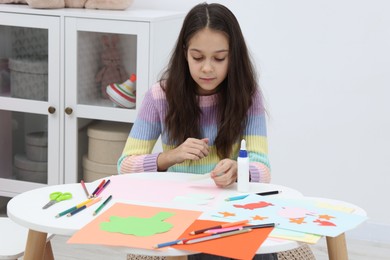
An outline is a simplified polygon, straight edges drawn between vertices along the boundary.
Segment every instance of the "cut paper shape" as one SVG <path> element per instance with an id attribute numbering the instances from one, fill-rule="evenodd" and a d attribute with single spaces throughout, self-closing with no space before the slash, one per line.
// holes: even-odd
<path id="1" fill-rule="evenodd" d="M 175 202 L 181 202 L 190 204 L 205 205 L 209 203 L 210 201 L 211 200 L 215 198 L 213 195 L 202 193 L 195 193 L 193 194 L 188 194 L 181 196 L 176 196 L 174 199 Z"/>
<path id="2" fill-rule="evenodd" d="M 290 223 L 303 224 L 308 222 L 303 221 L 306 219 L 304 218 L 290 218 L 289 221 L 290 219 Z"/>
<path id="3" fill-rule="evenodd" d="M 236 216 L 236 214 L 231 212 L 217 212 L 223 216 L 221 217 L 227 217 Z"/>
<path id="4" fill-rule="evenodd" d="M 210 178 L 210 173 L 205 173 L 207 174 L 192 174 L 193 176 L 192 175 L 190 179 L 191 181 L 195 181 L 204 180 Z"/>
<path id="5" fill-rule="evenodd" d="M 100 229 L 110 232 L 114 232 L 131 235 L 140 236 L 151 236 L 159 233 L 163 233 L 169 231 L 173 227 L 172 223 L 164 222 L 164 220 L 174 215 L 173 213 L 167 212 L 160 212 L 155 215 L 151 217 L 147 218 L 133 217 L 135 216 L 125 217 L 111 216 L 109 222 L 104 222 L 100 224 Z"/>
<path id="6" fill-rule="evenodd" d="M 252 217 L 252 220 L 263 220 L 268 219 L 268 217 L 258 216 L 260 215 L 256 215 Z"/>
<path id="7" fill-rule="evenodd" d="M 320 239 L 323 236 L 312 234 L 311 234 L 300 232 L 289 230 L 277 228 L 274 228 L 272 232 L 270 233 L 269 237 L 274 238 L 285 239 L 308 243 L 313 244 L 317 243 Z"/>
<path id="8" fill-rule="evenodd" d="M 319 215 L 318 218 L 323 219 L 329 220 L 336 217 L 331 216 L 324 214 L 326 215 Z"/>
<path id="9" fill-rule="evenodd" d="M 337 226 L 333 223 L 328 221 L 323 221 L 319 219 L 316 220 L 312 222 L 317 223 L 321 226 Z"/>
<path id="10" fill-rule="evenodd" d="M 295 219 L 300 218 L 304 218 L 308 215 L 316 215 L 316 213 L 303 208 L 295 207 L 282 207 L 282 209 L 278 211 L 278 214 L 283 217 L 287 218 L 291 218 Z"/>
<path id="11" fill-rule="evenodd" d="M 260 201 L 260 202 L 244 204 L 243 205 L 237 204 L 232 205 L 237 208 L 241 208 L 253 210 L 258 208 L 262 208 L 270 206 L 273 206 L 273 204 L 268 202 Z"/>
<path id="12" fill-rule="evenodd" d="M 207 241 L 199 243 L 171 246 L 177 249 L 196 252 L 201 252 L 225 257 L 235 259 L 252 259 L 258 249 L 268 236 L 273 229 L 274 228 L 261 228 L 257 229 L 254 229 L 250 232 Z M 201 220 L 197 219 L 179 238 L 188 238 L 191 231 L 219 225 L 227 222 L 222 222 L 206 220 Z"/>
<path id="13" fill-rule="evenodd" d="M 89 244 L 115 246 L 121 246 L 138 248 L 151 249 L 157 244 L 163 243 L 169 241 L 175 240 L 203 213 L 199 211 L 183 210 L 170 208 L 154 207 L 120 203 L 116 203 L 100 214 L 94 219 L 73 235 L 67 242 L 71 244 Z M 142 218 L 147 218 L 157 214 L 160 212 L 169 212 L 174 214 L 169 219 L 169 223 L 173 223 L 173 228 L 166 232 L 144 237 L 104 231 L 100 227 L 101 223 L 109 221 L 111 216 L 115 216 L 124 218 L 130 215 Z M 158 249 L 159 250 L 166 250 L 166 248 Z"/>
<path id="14" fill-rule="evenodd" d="M 339 211 L 347 213 L 351 213 L 355 211 L 355 209 L 353 208 L 341 205 L 335 205 L 325 202 L 316 202 L 315 206 L 319 208 L 328 209 Z"/>
<path id="15" fill-rule="evenodd" d="M 162 203 L 175 201 L 175 198 L 179 196 L 187 197 L 187 194 L 206 194 L 209 199 L 207 201 L 207 205 L 213 206 L 217 201 L 215 198 L 219 196 L 223 190 L 216 186 L 212 179 L 199 182 L 190 182 L 187 180 L 171 180 L 155 179 L 152 181 L 145 179 L 132 178 L 130 174 L 123 174 L 110 177 L 110 185 L 106 188 L 105 192 L 111 195 L 118 200 L 139 202 L 146 203 Z M 158 191 L 158 196 L 154 193 L 150 190 Z M 179 202 L 183 201 L 179 197 Z M 145 187 L 149 187 L 146 190 Z M 133 192 L 128 192 L 130 190 Z M 203 196 L 205 195 L 198 195 Z"/>
<path id="16" fill-rule="evenodd" d="M 191 194 L 186 194 L 185 196 L 190 198 L 202 200 L 210 200 L 215 198 L 216 197 L 210 194 L 204 193 L 189 193 Z"/>
<path id="17" fill-rule="evenodd" d="M 319 208 L 315 206 L 321 202 L 320 198 L 311 199 L 306 197 L 298 198 L 264 197 L 259 201 L 258 195 L 250 194 L 245 199 L 240 200 L 240 204 L 233 205 L 227 202 L 220 203 L 219 207 L 204 213 L 201 218 L 213 220 L 219 216 L 221 218 L 220 212 L 227 212 L 234 213 L 236 216 L 227 216 L 223 218 L 224 221 L 233 222 L 242 219 L 251 219 L 251 224 L 264 224 L 271 221 L 278 224 L 278 229 L 284 229 L 307 233 L 315 234 L 324 236 L 335 237 L 349 230 L 354 228 L 367 220 L 367 216 L 363 215 L 347 213 L 342 211 L 336 211 L 328 208 Z M 269 218 L 265 220 L 252 220 L 253 215 L 268 216 Z M 333 218 L 329 221 L 326 219 L 320 219 L 319 216 L 332 216 Z M 285 217 L 291 215 L 300 216 L 305 213 L 304 217 L 300 218 L 291 218 Z M 281 210 L 288 209 L 286 214 L 280 214 Z M 259 208 L 259 204 L 264 206 Z M 293 212 L 287 212 L 291 210 Z"/>

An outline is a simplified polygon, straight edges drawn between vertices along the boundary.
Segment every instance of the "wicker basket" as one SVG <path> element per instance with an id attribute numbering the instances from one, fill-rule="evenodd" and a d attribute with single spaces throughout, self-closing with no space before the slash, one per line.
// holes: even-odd
<path id="1" fill-rule="evenodd" d="M 307 244 L 302 244 L 301 246 L 295 249 L 290 250 L 278 253 L 278 260 L 314 260 L 316 259 L 310 248 Z"/>
<path id="2" fill-rule="evenodd" d="M 310 248 L 307 244 L 304 244 L 298 248 L 278 253 L 277 256 L 278 256 L 278 260 L 315 260 L 315 257 L 312 252 Z M 152 256 L 147 256 L 131 254 L 127 254 L 127 260 L 166 260 L 166 257 Z"/>
<path id="3" fill-rule="evenodd" d="M 37 100 L 47 100 L 48 90 L 48 66 L 47 59 L 9 59 L 11 94 L 12 97 L 23 98 Z"/>

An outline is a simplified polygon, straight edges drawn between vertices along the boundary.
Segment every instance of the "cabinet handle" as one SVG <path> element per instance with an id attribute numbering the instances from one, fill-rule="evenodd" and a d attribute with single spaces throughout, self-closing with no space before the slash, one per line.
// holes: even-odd
<path id="1" fill-rule="evenodd" d="M 65 107 L 65 112 L 67 115 L 71 115 L 73 113 L 73 109 L 69 107 L 67 107 L 66 109 Z"/>
<path id="2" fill-rule="evenodd" d="M 51 105 L 48 109 L 48 111 L 50 114 L 54 114 L 56 110 L 56 108 L 52 106 Z"/>

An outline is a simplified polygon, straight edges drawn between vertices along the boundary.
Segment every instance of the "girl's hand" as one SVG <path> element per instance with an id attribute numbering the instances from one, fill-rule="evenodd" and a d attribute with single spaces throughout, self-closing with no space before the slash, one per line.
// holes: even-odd
<path id="1" fill-rule="evenodd" d="M 227 187 L 232 184 L 237 180 L 237 163 L 235 160 L 227 159 L 222 159 L 210 173 L 211 178 L 212 178 L 217 186 L 222 188 Z"/>
<path id="2" fill-rule="evenodd" d="M 179 164 L 186 160 L 199 160 L 205 157 L 209 154 L 208 138 L 200 139 L 192 138 L 188 138 L 180 145 L 174 149 L 166 152 L 161 153 L 158 158 L 158 170 L 164 170 L 175 164 Z"/>

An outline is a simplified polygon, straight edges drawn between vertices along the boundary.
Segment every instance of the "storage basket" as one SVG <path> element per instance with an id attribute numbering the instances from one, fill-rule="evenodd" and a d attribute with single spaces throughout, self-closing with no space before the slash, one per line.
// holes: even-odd
<path id="1" fill-rule="evenodd" d="M 45 162 L 40 162 L 32 161 L 27 158 L 25 154 L 16 154 L 14 158 L 14 163 L 16 175 L 17 180 L 22 180 L 31 182 L 42 183 L 47 183 L 47 163 Z"/>
<path id="2" fill-rule="evenodd" d="M 11 92 L 11 97 L 23 98 L 37 100 L 47 100 L 48 90 L 48 64 L 47 59 L 38 58 L 40 59 L 9 59 L 10 78 Z"/>
<path id="3" fill-rule="evenodd" d="M 92 161 L 88 159 L 86 155 L 84 155 L 83 158 L 83 180 L 87 182 L 92 182 L 98 179 L 104 178 L 109 176 L 116 175 L 117 173 L 117 166 L 116 164 L 112 165 L 108 164 L 103 164 Z"/>
<path id="4" fill-rule="evenodd" d="M 31 133 L 26 134 L 26 154 L 28 159 L 34 161 L 46 162 L 48 157 L 48 137 L 47 132 L 35 132 Z"/>
<path id="5" fill-rule="evenodd" d="M 123 150 L 128 136 L 133 124 L 116 122 L 101 121 L 93 124 L 88 127 L 87 134 L 89 138 L 88 143 L 88 159 L 95 162 L 102 164 L 108 164 L 112 165 L 116 164 Z"/>

